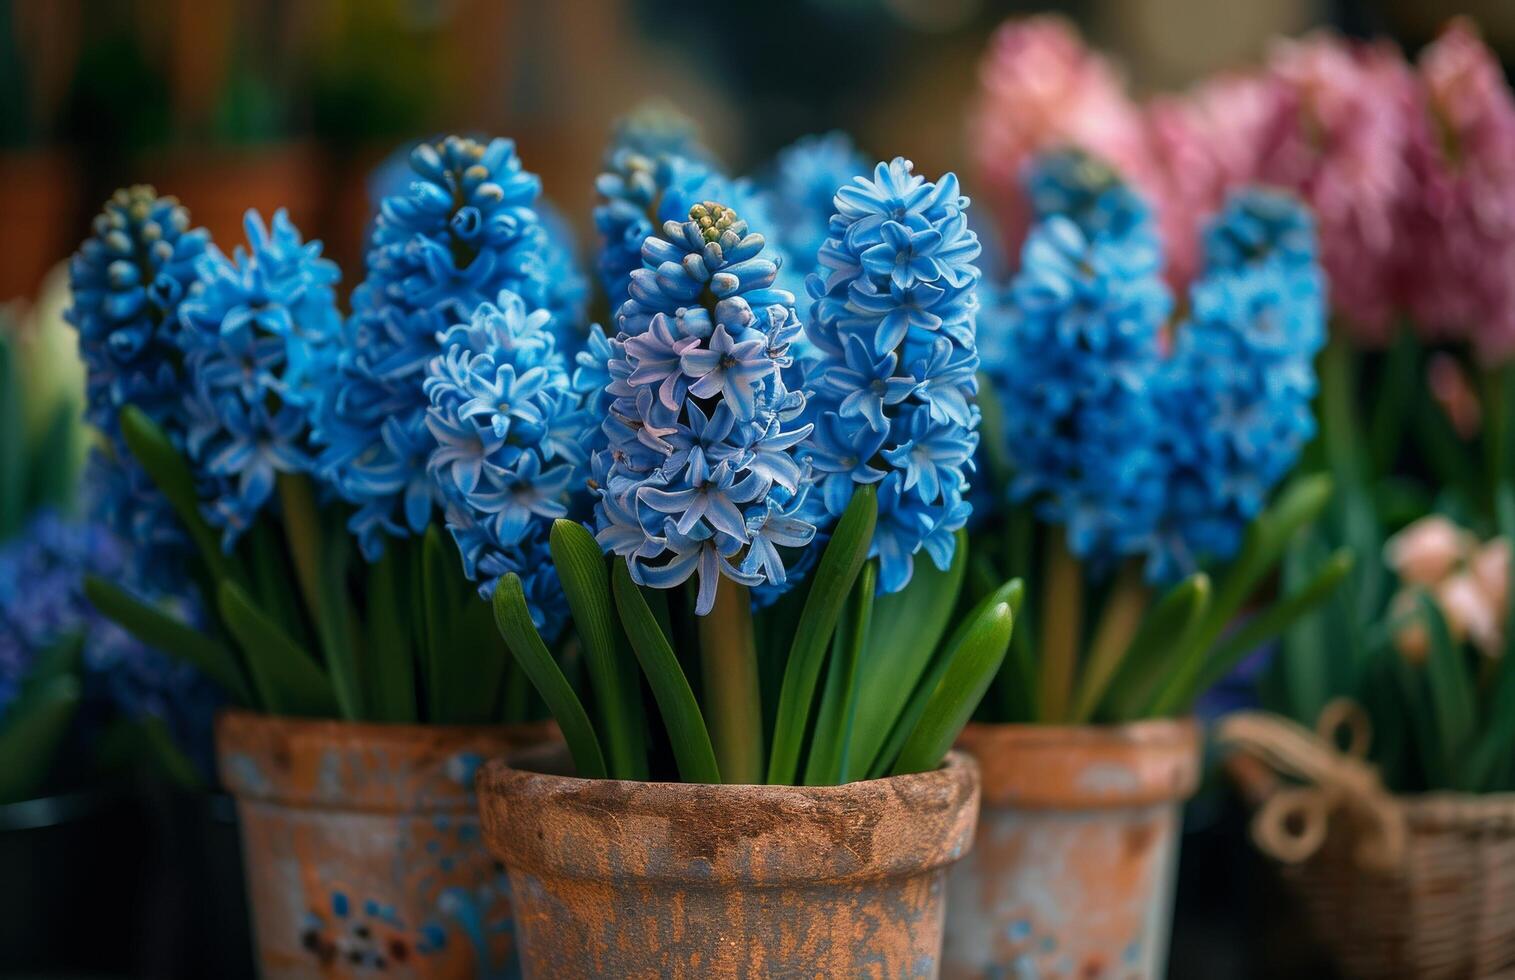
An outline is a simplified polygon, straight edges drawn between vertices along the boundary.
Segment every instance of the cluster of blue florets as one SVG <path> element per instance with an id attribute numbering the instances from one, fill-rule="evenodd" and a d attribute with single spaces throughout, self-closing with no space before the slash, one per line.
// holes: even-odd
<path id="1" fill-rule="evenodd" d="M 324 398 L 316 436 L 325 444 L 320 463 L 342 496 L 356 508 L 349 524 L 370 559 L 382 551 L 384 535 L 405 536 L 422 531 L 445 502 L 427 467 L 436 442 L 424 423 L 429 403 L 421 384 L 428 365 L 441 353 L 440 340 L 453 325 L 470 322 L 475 309 L 509 289 L 531 308 L 549 310 L 556 331 L 576 322 L 583 286 L 558 274 L 561 258 L 535 210 L 540 193 L 540 179 L 523 169 L 511 141 L 498 139 L 485 143 L 450 136 L 438 144 L 422 143 L 410 154 L 414 178 L 407 193 L 383 200 L 367 255 L 367 278 L 354 292 L 337 371 Z"/>
<path id="2" fill-rule="evenodd" d="M 854 177 L 868 175 L 870 165 L 845 133 L 832 132 L 821 135 L 803 137 L 778 153 L 766 186 L 771 200 L 775 234 L 784 244 L 794 273 L 801 281 L 818 267 L 820 250 L 828 237 L 835 195 L 839 189 L 851 183 Z"/>
<path id="3" fill-rule="evenodd" d="M 1206 232 L 1202 273 L 1189 290 L 1189 316 L 1177 329 L 1160 386 L 1164 455 L 1168 465 L 1166 510 L 1153 551 L 1149 574 L 1163 581 L 1184 574 L 1209 556 L 1228 557 L 1238 551 L 1246 525 L 1261 512 L 1272 489 L 1292 469 L 1316 430 L 1311 405 L 1318 387 L 1312 361 L 1325 342 L 1325 281 L 1318 259 L 1312 218 L 1302 204 L 1282 193 L 1249 189 L 1232 196 Z"/>
<path id="4" fill-rule="evenodd" d="M 668 589 L 698 574 L 697 613 L 710 612 L 721 576 L 746 586 L 783 586 L 787 580 L 782 548 L 801 548 L 811 541 L 815 528 L 802 518 L 807 474 L 794 449 L 811 431 L 797 420 L 806 405 L 804 395 L 785 386 L 784 372 L 790 365 L 788 345 L 801 328 L 791 294 L 775 285 L 779 266 L 765 254 L 765 242 L 734 210 L 716 201 L 692 205 L 684 221 L 670 221 L 642 243 L 642 266 L 630 274 L 627 299 L 616 314 L 617 336 L 607 341 L 604 368 L 591 355 L 580 365 L 580 378 L 605 376 L 611 401 L 603 427 L 607 447 L 594 455 L 592 475 L 600 496 L 595 509 L 597 535 L 604 548 L 625 558 L 636 582 Z"/>
<path id="5" fill-rule="evenodd" d="M 244 220 L 248 243 L 229 258 L 212 245 L 197 262 L 198 279 L 179 311 L 188 391 L 186 398 L 187 447 L 191 460 L 217 491 L 203 508 L 210 524 L 222 529 L 223 543 L 228 552 L 270 501 L 278 473 L 309 473 L 313 467 L 312 422 L 328 379 L 336 367 L 342 325 L 334 288 L 341 276 L 336 264 L 321 257 L 321 242 L 305 242 L 282 209 L 267 227 L 254 210 Z"/>
<path id="6" fill-rule="evenodd" d="M 100 503 L 100 513 L 115 531 L 134 543 L 133 563 L 141 570 L 177 568 L 185 540 L 169 504 L 132 457 L 121 436 L 119 413 L 129 403 L 147 413 L 180 448 L 185 436 L 183 393 L 187 384 L 180 346 L 179 308 L 196 276 L 196 265 L 209 241 L 203 229 L 191 229 L 189 213 L 174 198 L 158 197 L 152 188 L 140 185 L 115 192 L 69 265 L 72 300 L 65 317 L 78 329 L 81 356 L 87 369 L 86 419 L 105 437 L 105 445 L 90 465 L 101 485 L 108 488 Z"/>
<path id="7" fill-rule="evenodd" d="M 511 571 L 544 590 L 544 602 L 532 604 L 544 627 L 555 618 L 563 603 L 550 595 L 554 581 L 546 544 L 551 520 L 567 516 L 573 491 L 582 489 L 587 461 L 586 436 L 599 422 L 581 408 L 582 398 L 571 390 L 567 361 L 549 328 L 552 313 L 543 309 L 528 311 L 519 296 L 503 291 L 497 302 L 478 306 L 469 323 L 454 326 L 441 339 L 442 352 L 429 365 L 423 388 L 429 403 L 425 421 L 437 444 L 427 465 L 445 497 L 445 519 L 461 553 L 465 575 L 480 582 L 480 593 L 489 596 L 501 575 Z"/>
<path id="8" fill-rule="evenodd" d="M 947 568 L 955 549 L 955 532 L 965 525 L 971 506 L 965 501 L 978 436 L 976 319 L 979 244 L 966 222 L 967 198 L 960 195 L 953 174 L 933 183 L 914 173 L 910 161 L 899 158 L 877 165 L 872 178 L 860 177 L 836 191 L 828 237 L 818 254 L 818 267 L 806 283 L 813 302 L 805 330 L 812 349 L 804 365 L 815 435 L 801 447 L 800 455 L 813 469 L 819 492 L 812 501 L 816 524 L 829 524 L 840 515 L 857 484 L 877 484 L 880 514 L 871 554 L 880 560 L 880 589 L 898 591 L 911 579 L 914 554 L 924 547 L 938 567 Z"/>
<path id="9" fill-rule="evenodd" d="M 1172 310 L 1151 210 L 1108 170 L 1078 153 L 1047 157 L 1027 175 L 1038 220 L 1024 244 L 1021 266 L 1000 309 L 1004 319 L 985 328 L 985 368 L 1003 407 L 1006 455 L 1013 467 L 1010 498 L 1032 502 L 1041 521 L 1066 526 L 1070 551 L 1098 566 L 1147 546 L 1163 504 L 1163 465 L 1155 440 L 1160 422 L 1153 396 L 1161 355 L 1161 332 Z"/>
<path id="10" fill-rule="evenodd" d="M 1028 194 L 1038 220 L 1023 249 L 1021 265 L 987 333 L 985 368 L 1004 407 L 1004 453 L 1014 469 L 1009 496 L 1032 504 L 1041 520 L 1065 526 L 1070 551 L 1099 568 L 1139 555 L 1151 580 L 1168 582 L 1208 561 L 1232 557 L 1245 529 L 1314 431 L 1309 405 L 1315 389 L 1312 361 L 1324 338 L 1324 299 L 1311 222 L 1302 204 L 1282 195 L 1249 190 L 1232 199 L 1207 231 L 1207 266 L 1190 288 L 1187 317 L 1164 343 L 1174 302 L 1162 275 L 1162 258 L 1152 211 L 1104 165 L 1076 151 L 1061 151 L 1041 158 L 1027 173 Z"/>

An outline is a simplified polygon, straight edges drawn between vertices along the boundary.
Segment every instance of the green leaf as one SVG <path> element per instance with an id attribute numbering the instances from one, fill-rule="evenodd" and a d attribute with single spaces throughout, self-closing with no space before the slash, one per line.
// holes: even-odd
<path id="1" fill-rule="evenodd" d="M 226 627 L 244 651 L 255 688 L 269 713 L 276 715 L 316 717 L 339 717 L 339 705 L 330 681 L 313 657 L 292 640 L 278 625 L 257 608 L 240 585 L 225 579 L 219 588 L 219 607 Z"/>
<path id="2" fill-rule="evenodd" d="M 959 530 L 950 568 L 943 572 L 925 554 L 917 555 L 911 580 L 900 592 L 879 597 L 874 606 L 871 629 L 858 666 L 856 717 L 852 727 L 852 770 L 864 772 L 878 755 L 894 723 L 938 650 L 957 606 L 969 558 L 967 533 Z"/>
<path id="3" fill-rule="evenodd" d="M 632 580 L 623 558 L 615 558 L 612 567 L 612 590 L 621 621 L 657 704 L 673 750 L 681 781 L 689 783 L 717 784 L 722 781 L 708 729 L 686 677 L 655 615 L 642 592 Z"/>
<path id="4" fill-rule="evenodd" d="M 74 676 L 57 676 L 28 692 L 27 696 L 12 705 L 0 731 L 0 803 L 9 803 L 31 798 L 41 789 L 50 771 L 59 748 L 74 718 L 81 696 L 79 682 Z"/>
<path id="5" fill-rule="evenodd" d="M 29 472 L 26 511 L 45 506 L 66 509 L 73 504 L 78 480 L 79 463 L 82 457 L 84 430 L 81 423 L 82 409 L 75 398 L 70 397 L 57 407 L 48 422 L 41 440 L 35 444 L 27 468 Z"/>
<path id="6" fill-rule="evenodd" d="M 867 558 L 877 518 L 876 489 L 869 484 L 856 489 L 818 563 L 788 657 L 774 725 L 774 740 L 770 757 L 767 783 L 792 786 L 796 779 L 807 726 L 822 665 L 842 607 Z"/>
<path id="7" fill-rule="evenodd" d="M 427 710 L 426 721 L 435 724 L 447 723 L 449 716 L 450 685 L 456 683 L 467 684 L 473 681 L 463 673 L 455 671 L 452 659 L 455 649 L 452 632 L 457 611 L 456 592 L 452 587 L 451 567 L 457 556 L 449 554 L 440 528 L 434 523 L 429 525 L 423 537 L 421 569 L 421 593 L 425 632 L 425 652 L 422 658 Z"/>
<path id="8" fill-rule="evenodd" d="M 582 648 L 597 710 L 598 729 L 605 734 L 611 774 L 616 779 L 646 780 L 649 772 L 640 686 L 634 665 L 624 655 L 610 592 L 605 554 L 588 530 L 576 522 L 562 518 L 554 522 L 550 535 L 551 552 Z"/>
<path id="9" fill-rule="evenodd" d="M 22 400 L 22 381 L 8 321 L 0 316 L 0 540 L 5 540 L 21 528 L 26 516 L 26 494 L 28 482 L 28 447 Z"/>
<path id="10" fill-rule="evenodd" d="M 1326 563 L 1308 583 L 1253 617 L 1237 629 L 1208 654 L 1199 676 L 1189 690 L 1179 692 L 1174 706 L 1166 706 L 1160 703 L 1154 707 L 1160 715 L 1167 710 L 1190 710 L 1195 699 L 1221 680 L 1245 657 L 1272 639 L 1300 618 L 1329 599 L 1352 568 L 1353 556 L 1348 549 L 1343 548 L 1334 553 Z"/>
<path id="11" fill-rule="evenodd" d="M 1443 754 L 1442 771 L 1450 775 L 1460 771 L 1478 724 L 1472 680 L 1463 662 L 1462 650 L 1453 641 L 1444 618 L 1434 600 L 1422 593 L 1418 598 L 1430 637 L 1430 650 L 1426 665 L 1426 673 L 1432 708 Z M 1455 776 L 1450 782 L 1453 788 L 1462 788 Z"/>
<path id="12" fill-rule="evenodd" d="M 1410 720 L 1411 743 L 1431 788 L 1450 788 L 1446 770 L 1446 760 L 1449 755 L 1442 743 L 1442 734 L 1424 671 L 1416 668 L 1397 653 L 1383 659 L 1390 667 L 1402 704 L 1395 706 L 1396 710 L 1404 712 Z"/>
<path id="13" fill-rule="evenodd" d="M 187 463 L 156 423 L 138 407 L 128 404 L 120 410 L 120 425 L 123 437 L 132 454 L 170 503 L 191 537 L 213 579 L 219 582 L 228 576 L 229 570 L 226 559 L 220 548 L 218 536 L 201 516 L 193 475 Z"/>
<path id="14" fill-rule="evenodd" d="M 1055 530 L 1045 541 L 1043 575 L 1039 583 L 1042 603 L 1039 625 L 1040 655 L 1038 664 L 1037 713 L 1036 720 L 1042 723 L 1066 723 L 1069 719 L 1074 683 L 1080 652 L 1086 606 L 1084 572 L 1081 564 L 1068 549 L 1064 533 Z"/>
<path id="15" fill-rule="evenodd" d="M 519 576 L 508 572 L 499 582 L 494 595 L 493 608 L 497 626 L 516 660 L 544 700 L 563 735 L 574 762 L 577 776 L 588 779 L 604 779 L 607 775 L 604 757 L 592 723 L 582 704 L 543 642 L 532 621 Z"/>
<path id="16" fill-rule="evenodd" d="M 491 604 L 477 598 L 476 590 L 470 585 L 463 591 L 463 603 L 454 632 L 457 682 L 450 685 L 447 724 L 488 724 L 496 721 L 502 683 L 512 658 L 495 624 Z M 472 683 L 460 683 L 465 669 L 472 678 Z"/>
<path id="17" fill-rule="evenodd" d="M 324 611 L 322 601 L 322 523 L 309 477 L 295 473 L 280 473 L 277 478 L 286 544 L 307 609 L 313 618 L 319 619 Z M 347 531 L 343 527 L 335 537 L 347 538 Z"/>
<path id="18" fill-rule="evenodd" d="M 1286 487 L 1272 506 L 1256 518 L 1247 530 L 1240 553 L 1226 571 L 1202 622 L 1185 641 L 1185 648 L 1175 653 L 1174 670 L 1158 699 L 1165 703 L 1176 703 L 1197 683 L 1206 655 L 1257 588 L 1276 566 L 1296 532 L 1317 518 L 1331 499 L 1333 480 L 1324 474 L 1310 474 L 1296 478 Z"/>
<path id="19" fill-rule="evenodd" d="M 1390 471 L 1403 442 L 1404 425 L 1412 394 L 1419 388 L 1419 340 L 1409 324 L 1401 324 L 1387 358 L 1381 381 L 1374 388 L 1374 409 L 1370 432 L 1370 454 L 1374 474 L 1383 474 Z"/>
<path id="20" fill-rule="evenodd" d="M 1013 473 L 1013 467 L 1006 450 L 1009 441 L 1004 437 L 1004 410 L 994 384 L 987 374 L 979 371 L 977 403 L 981 412 L 979 430 L 980 444 L 987 467 L 986 477 L 990 486 L 1001 487 L 1008 485 Z"/>
<path id="21" fill-rule="evenodd" d="M 1204 572 L 1196 572 L 1168 591 L 1147 614 L 1109 686 L 1103 705 L 1096 709 L 1094 717 L 1106 723 L 1122 723 L 1138 719 L 1155 697 L 1162 682 L 1173 670 L 1174 658 L 1186 648 L 1186 638 L 1194 633 L 1203 620 L 1211 598 L 1210 578 Z"/>
<path id="22" fill-rule="evenodd" d="M 876 558 L 867 562 L 854 585 L 849 600 L 834 634 L 831 655 L 805 768 L 804 783 L 808 785 L 839 785 L 847 782 L 856 717 L 859 710 L 861 660 L 868 642 L 875 601 L 877 562 Z M 868 758 L 857 754 L 865 769 Z"/>
<path id="23" fill-rule="evenodd" d="M 368 700 L 375 720 L 396 723 L 415 723 L 419 720 L 414 658 L 410 651 L 409 635 L 399 609 L 400 591 L 396 573 L 396 549 L 391 547 L 369 568 L 367 591 L 367 640 L 366 647 L 369 685 Z"/>
<path id="24" fill-rule="evenodd" d="M 1073 724 L 1083 724 L 1089 721 L 1131 648 L 1142 621 L 1151 594 L 1143 579 L 1140 562 L 1127 561 L 1118 575 L 1105 601 L 1098 624 L 1088 650 L 1079 669 L 1072 710 L 1068 720 Z"/>
<path id="25" fill-rule="evenodd" d="M 975 709 L 1007 653 L 1012 632 L 1013 616 L 1009 603 L 1000 602 L 973 621 L 918 723 L 907 739 L 890 771 L 894 775 L 928 771 L 939 765 Z"/>
<path id="26" fill-rule="evenodd" d="M 1515 755 L 1515 629 L 1507 628 L 1502 653 L 1492 685 L 1492 691 L 1487 710 L 1488 725 L 1476 743 L 1467 764 L 1469 791 L 1490 791 L 1496 772 Z M 1506 483 L 1496 490 L 1496 510 L 1500 534 L 1508 541 L 1515 541 L 1515 493 Z M 1515 589 L 1508 589 L 1504 623 L 1515 624 Z M 1512 557 L 1510 573 L 1515 573 L 1515 557 Z M 1507 581 L 1515 582 L 1514 576 Z"/>
<path id="27" fill-rule="evenodd" d="M 909 701 L 894 722 L 887 740 L 864 771 L 868 778 L 880 778 L 888 774 L 891 764 L 899 755 L 906 741 L 916 729 L 940 683 L 971 631 L 981 623 L 991 610 L 1003 603 L 1010 607 L 1012 618 L 1019 615 L 1024 603 L 1025 589 L 1023 580 L 1016 578 L 1004 584 L 976 604 L 959 622 L 953 633 L 937 652 L 927 673 L 916 682 Z M 1008 672 L 1002 669 L 996 681 L 1005 682 Z"/>
<path id="28" fill-rule="evenodd" d="M 317 628 L 329 677 L 344 718 L 356 720 L 369 717 L 356 645 L 355 613 L 349 602 L 346 579 L 351 539 L 344 529 L 321 540 L 317 566 L 316 609 Z"/>
<path id="29" fill-rule="evenodd" d="M 154 606 L 143 602 L 111 583 L 94 575 L 88 575 L 84 583 L 85 596 L 105 616 L 115 622 L 141 642 L 191 664 L 222 689 L 235 704 L 246 707 L 259 706 L 236 654 L 222 643 L 180 622 Z"/>
<path id="30" fill-rule="evenodd" d="M 1279 678 L 1283 704 L 1275 707 L 1306 726 L 1311 725 L 1334 695 L 1354 690 L 1354 685 L 1337 685 L 1332 679 L 1335 669 L 1332 661 L 1350 661 L 1333 643 L 1324 617 L 1328 614 L 1324 607 L 1301 616 L 1285 632 L 1282 646 L 1273 670 Z M 1288 549 L 1284 558 L 1280 581 L 1285 594 L 1291 594 L 1306 586 L 1325 557 L 1324 537 L 1317 529 L 1296 539 Z M 1352 612 L 1350 577 L 1347 585 L 1336 592 L 1327 602 L 1332 613 L 1353 623 L 1352 633 L 1359 633 Z M 1341 674 L 1351 673 L 1351 665 L 1343 663 Z"/>

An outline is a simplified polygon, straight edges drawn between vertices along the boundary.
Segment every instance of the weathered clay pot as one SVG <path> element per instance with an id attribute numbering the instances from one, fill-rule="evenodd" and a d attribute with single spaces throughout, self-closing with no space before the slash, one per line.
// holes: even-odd
<path id="1" fill-rule="evenodd" d="M 557 767 L 540 752 L 486 765 L 478 778 L 486 841 L 509 868 L 523 972 L 526 978 L 936 977 L 943 927 L 945 870 L 969 848 L 978 806 L 978 774 L 972 760 L 954 753 L 937 771 L 830 787 L 722 786 L 578 779 L 550 773 Z"/>
<path id="2" fill-rule="evenodd" d="M 237 799 L 257 952 L 265 977 L 324 978 L 383 975 L 421 978 L 514 977 L 516 968 L 508 886 L 501 867 L 483 846 L 473 788 L 475 771 L 484 759 L 555 738 L 554 726 L 470 727 L 365 724 L 271 717 L 232 711 L 217 719 L 217 747 L 221 779 Z"/>
<path id="3" fill-rule="evenodd" d="M 1164 975 L 1171 920 L 1182 803 L 1196 790 L 1200 762 L 1198 728 L 1190 721 L 1151 720 L 1122 726 L 969 725 L 958 746 L 978 759 L 983 773 L 983 803 L 973 855 L 953 869 L 949 882 L 949 917 L 944 957 L 944 975 L 953 978 L 1016 976 L 1158 978 Z"/>

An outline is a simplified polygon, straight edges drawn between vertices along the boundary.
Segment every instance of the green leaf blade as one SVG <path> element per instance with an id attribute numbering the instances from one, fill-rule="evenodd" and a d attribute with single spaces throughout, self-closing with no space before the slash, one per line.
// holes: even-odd
<path id="1" fill-rule="evenodd" d="M 550 534 L 550 551 L 573 617 L 573 624 L 581 642 L 598 713 L 598 729 L 605 733 L 611 776 L 620 779 L 646 780 L 649 769 L 640 686 L 634 666 L 622 654 L 620 631 L 615 616 L 604 553 L 587 529 L 572 520 L 556 520 Z"/>
<path id="2" fill-rule="evenodd" d="M 562 733 L 574 762 L 577 775 L 587 779 L 607 779 L 606 763 L 594 727 L 583 705 L 543 642 L 532 621 L 520 579 L 514 572 L 502 577 L 494 595 L 493 609 L 498 629 L 517 662 L 542 697 Z"/>
<path id="3" fill-rule="evenodd" d="M 803 741 L 824 658 L 844 603 L 868 556 L 877 519 L 876 489 L 869 485 L 857 489 L 823 552 L 789 652 L 774 725 L 774 739 L 769 761 L 767 783 L 792 786 L 798 774 Z"/>
<path id="4" fill-rule="evenodd" d="M 827 675 L 805 768 L 804 781 L 806 785 L 838 785 L 848 781 L 848 772 L 861 692 L 861 663 L 870 634 L 877 581 L 877 559 L 866 562 L 854 586 L 834 638 Z"/>
<path id="5" fill-rule="evenodd" d="M 641 591 L 632 580 L 623 558 L 615 558 L 612 568 L 612 590 L 620 618 L 660 712 L 671 743 L 681 781 L 689 783 L 719 784 L 722 780 L 710 735 L 689 683 L 654 613 Z"/>
<path id="6" fill-rule="evenodd" d="M 315 717 L 344 717 L 330 680 L 312 656 L 292 640 L 280 627 L 255 605 L 242 587 L 226 579 L 219 588 L 219 608 L 226 627 L 244 651 L 254 686 L 268 711 L 277 715 Z"/>
<path id="7" fill-rule="evenodd" d="M 222 643 L 184 624 L 106 580 L 91 575 L 86 577 L 84 585 L 86 597 L 103 614 L 144 644 L 190 663 L 224 691 L 236 705 L 254 708 L 259 705 L 236 654 Z"/>
<path id="8" fill-rule="evenodd" d="M 984 612 L 969 628 L 915 728 L 906 740 L 889 772 L 896 775 L 927 771 L 939 765 L 968 721 L 1007 654 L 1013 629 L 1013 613 L 1008 602 L 1000 602 Z"/>

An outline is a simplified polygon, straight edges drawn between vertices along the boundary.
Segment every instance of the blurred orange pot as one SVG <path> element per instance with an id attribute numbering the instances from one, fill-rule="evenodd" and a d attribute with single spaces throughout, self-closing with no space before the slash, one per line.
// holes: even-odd
<path id="1" fill-rule="evenodd" d="M 216 727 L 221 778 L 237 799 L 257 951 L 264 977 L 329 978 L 382 975 L 409 978 L 514 977 L 516 968 L 509 889 L 502 869 L 483 846 L 473 786 L 475 771 L 486 758 L 557 738 L 551 723 L 509 727 L 467 727 L 369 724 L 271 717 L 236 711 L 223 714 Z"/>
<path id="2" fill-rule="evenodd" d="M 936 977 L 940 966 L 945 871 L 970 845 L 978 802 L 977 772 L 972 760 L 954 753 L 937 771 L 826 787 L 682 784 L 578 779 L 549 773 L 556 766 L 540 757 L 488 763 L 478 783 L 486 840 L 509 868 L 523 973 L 527 980 L 566 977 Z"/>
<path id="3" fill-rule="evenodd" d="M 973 852 L 950 873 L 944 976 L 951 978 L 1022 976 L 1156 978 L 1164 976 L 1171 921 L 1182 804 L 1196 789 L 1199 767 L 1198 728 L 1190 721 L 1151 720 L 1120 726 L 969 725 L 958 746 L 978 759 L 983 776 L 983 805 Z"/>
<path id="4" fill-rule="evenodd" d="M 72 157 L 54 150 L 0 152 L 0 213 L 5 216 L 4 248 L 0 248 L 0 302 L 22 297 L 32 298 L 48 269 L 67 257 L 79 232 L 75 225 L 79 200 L 80 177 Z"/>
<path id="5" fill-rule="evenodd" d="M 244 242 L 243 217 L 248 208 L 258 209 L 266 221 L 282 206 L 307 239 L 322 237 L 323 157 L 313 145 L 302 143 L 193 148 L 168 151 L 145 158 L 136 169 L 142 181 L 152 184 L 160 194 L 174 196 L 189 209 L 193 226 L 206 228 L 220 248 L 230 256 L 234 247 Z"/>

